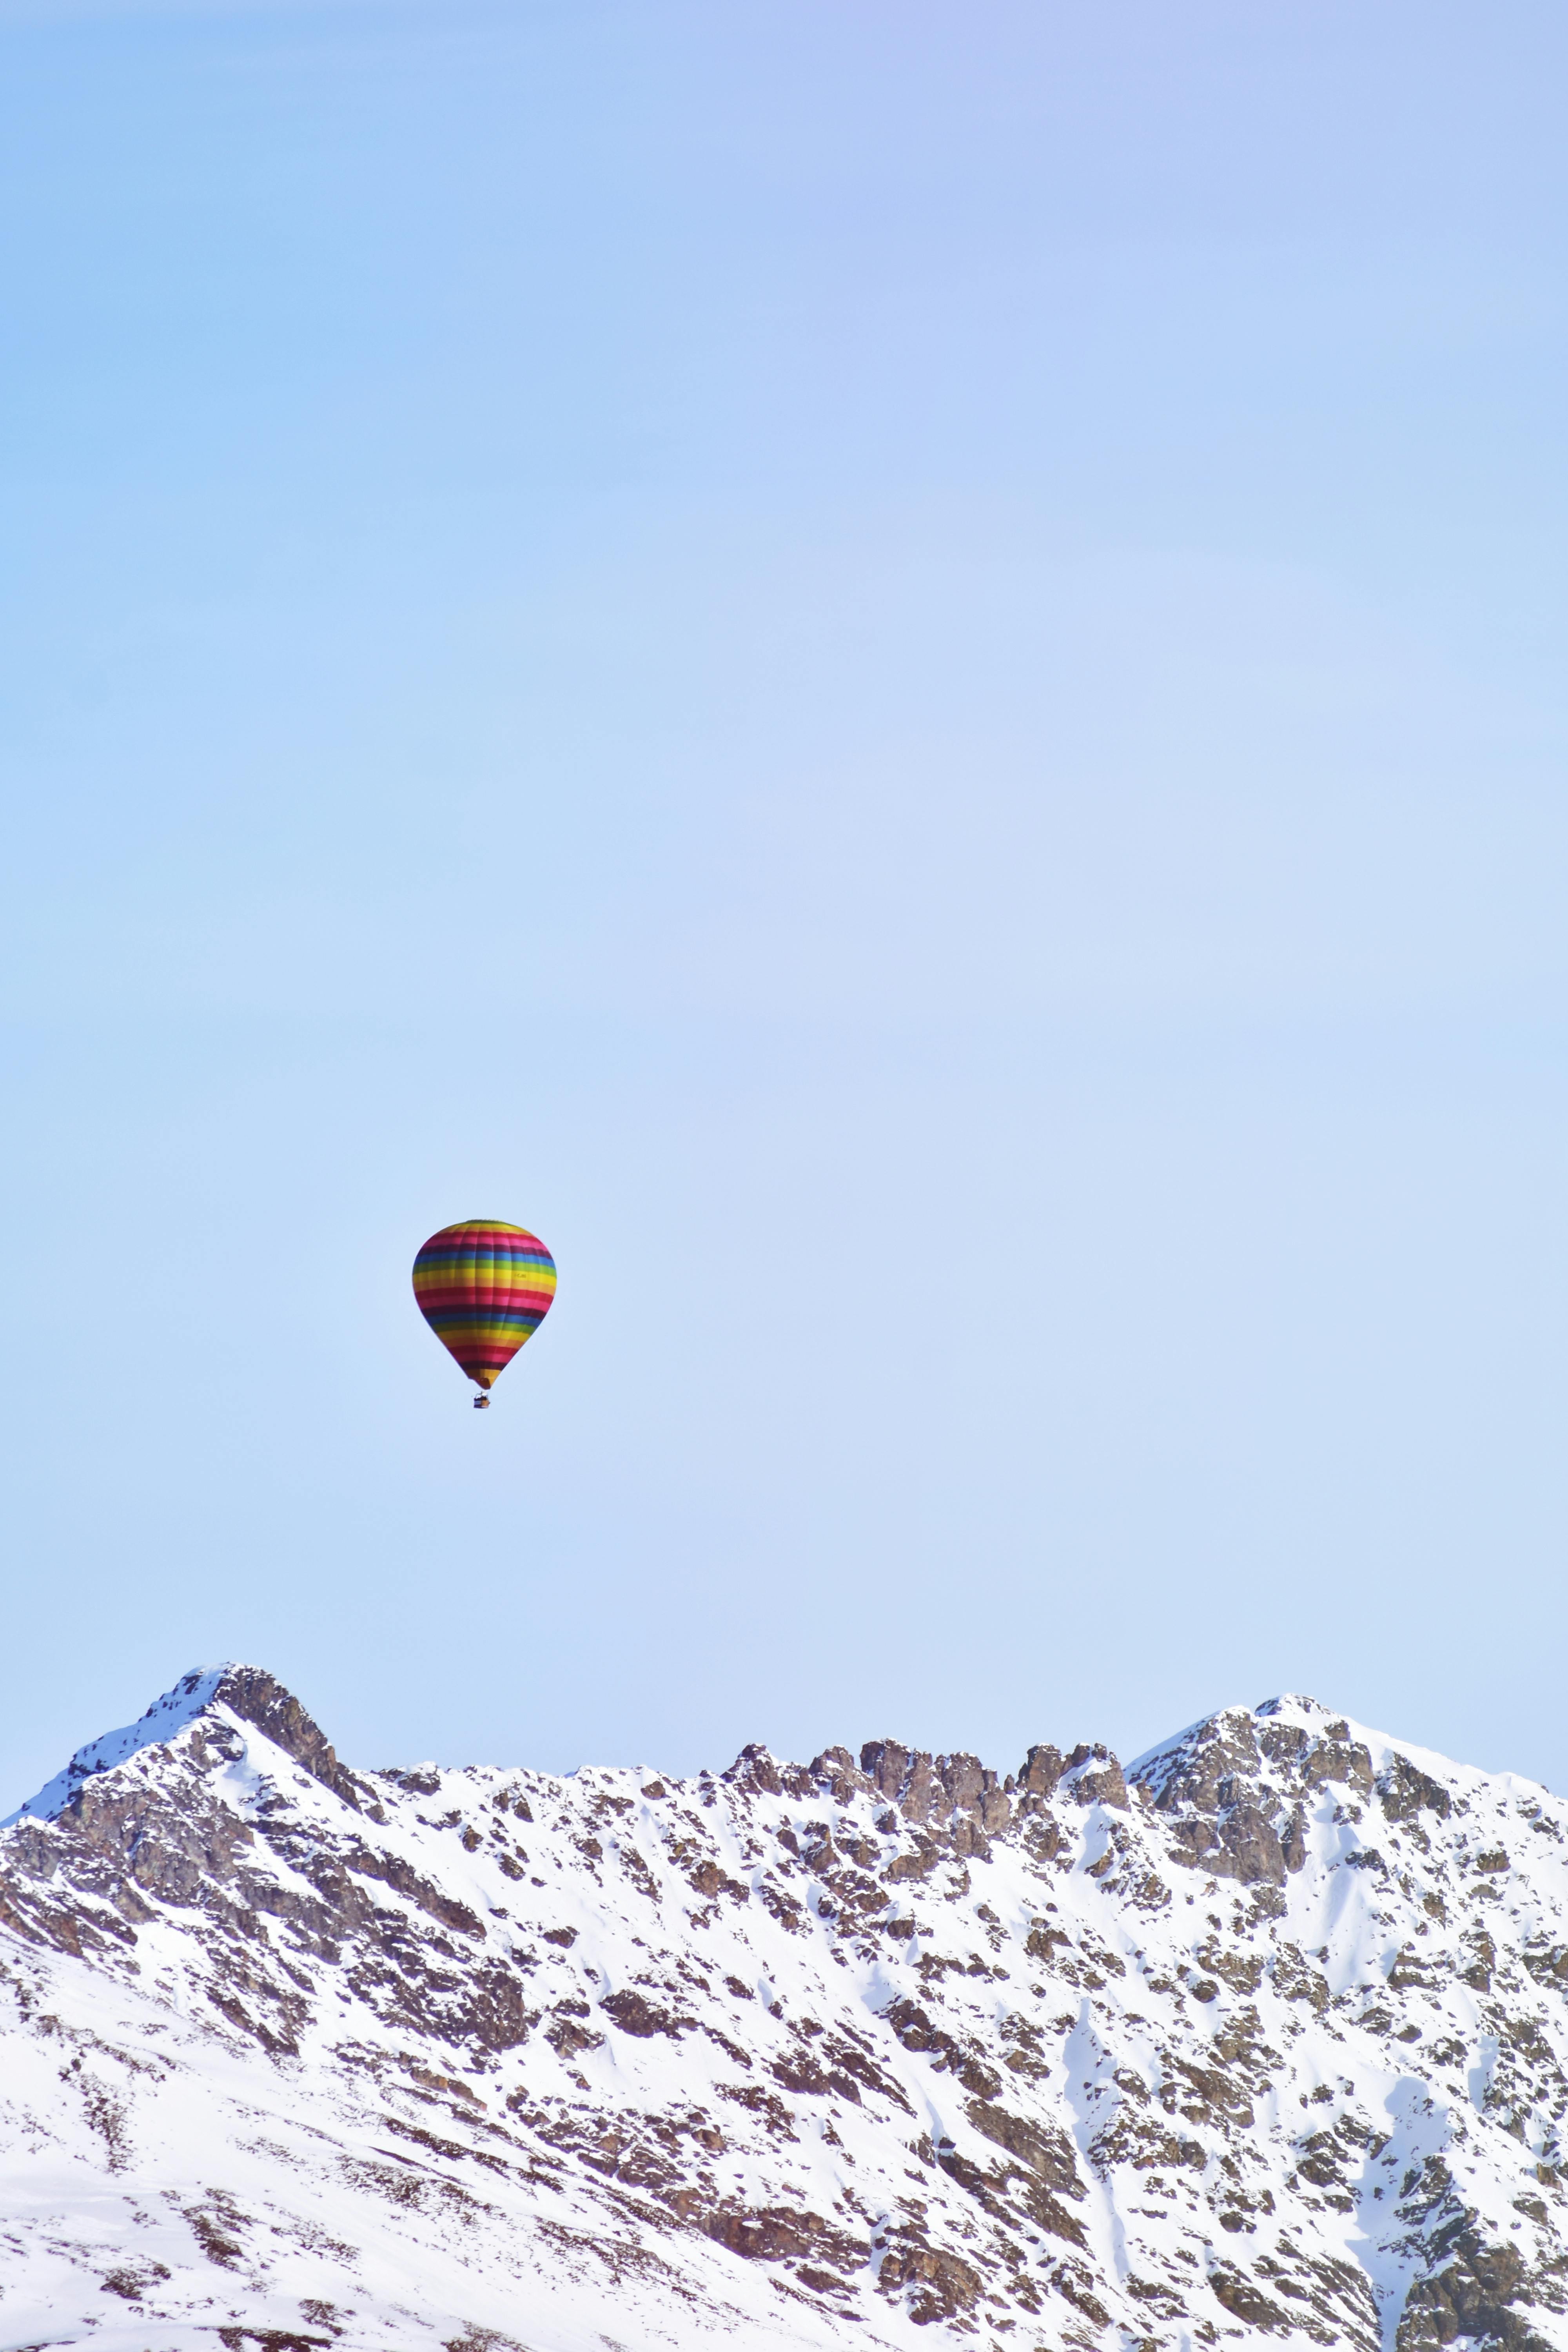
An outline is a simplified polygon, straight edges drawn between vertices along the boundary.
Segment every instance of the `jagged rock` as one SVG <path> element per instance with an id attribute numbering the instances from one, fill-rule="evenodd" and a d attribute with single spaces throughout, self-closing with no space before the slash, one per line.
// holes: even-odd
<path id="1" fill-rule="evenodd" d="M 1086 2192 L 1074 2161 L 1073 2144 L 1063 2132 L 1026 2119 L 981 2099 L 970 2099 L 965 2111 L 971 2125 L 986 2137 L 1016 2157 L 1050 2187 L 1080 2199 Z"/>
<path id="2" fill-rule="evenodd" d="M 1019 1793 L 1048 1801 L 1057 1791 L 1065 1768 L 1065 1759 L 1054 1746 L 1044 1744 L 1031 1747 L 1017 1777 Z"/>
<path id="3" fill-rule="evenodd" d="M 1395 2337 L 1396 2352 L 1417 2352 L 1458 2343 L 1498 2347 L 1500 2352 L 1548 2352 L 1563 2339 L 1560 2332 L 1547 2335 L 1536 2327 L 1529 2268 L 1518 2250 L 1509 2245 L 1486 2245 L 1473 2227 L 1459 2230 L 1451 2244 L 1454 2257 L 1437 2274 L 1417 2282 L 1411 2292 Z M 1561 2313 L 1563 2299 L 1560 2287 L 1552 2299 Z"/>
<path id="4" fill-rule="evenodd" d="M 972 2309 L 981 2293 L 982 2280 L 971 2265 L 952 2252 L 922 2247 L 895 2248 L 883 2258 L 878 2282 L 883 2293 L 893 2296 L 912 2284 L 918 2290 L 910 2303 L 910 2315 L 919 2325 Z"/>
<path id="5" fill-rule="evenodd" d="M 1103 1744 L 1079 1744 L 1067 1759 L 1060 1784 L 1080 1805 L 1099 1801 L 1118 1810 L 1127 1811 L 1130 1801 L 1125 1780 L 1119 1761 Z"/>
<path id="6" fill-rule="evenodd" d="M 1418 1769 L 1406 1757 L 1395 1754 L 1377 1782 L 1377 1790 L 1384 1811 L 1391 1821 L 1414 1822 L 1425 1807 L 1439 1821 L 1448 1820 L 1453 1807 L 1449 1791 L 1434 1777 Z"/>

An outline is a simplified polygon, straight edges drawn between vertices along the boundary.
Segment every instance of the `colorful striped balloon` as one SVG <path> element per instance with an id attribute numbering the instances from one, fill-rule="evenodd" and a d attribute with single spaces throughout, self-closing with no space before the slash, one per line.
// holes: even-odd
<path id="1" fill-rule="evenodd" d="M 415 1299 L 429 1325 L 465 1373 L 485 1392 L 536 1329 L 552 1303 L 557 1282 L 555 1264 L 544 1244 L 527 1230 L 489 1219 L 469 1221 L 442 1229 L 424 1244 L 413 1265 Z M 483 1394 L 475 1405 L 489 1402 Z"/>

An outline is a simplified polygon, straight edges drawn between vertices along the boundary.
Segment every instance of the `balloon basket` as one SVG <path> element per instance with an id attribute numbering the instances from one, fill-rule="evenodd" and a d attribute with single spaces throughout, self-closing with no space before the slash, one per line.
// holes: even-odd
<path id="1" fill-rule="evenodd" d="M 473 1402 L 475 1410 L 482 1410 L 489 1409 L 491 1400 L 488 1393 L 481 1393 L 474 1398 Z"/>

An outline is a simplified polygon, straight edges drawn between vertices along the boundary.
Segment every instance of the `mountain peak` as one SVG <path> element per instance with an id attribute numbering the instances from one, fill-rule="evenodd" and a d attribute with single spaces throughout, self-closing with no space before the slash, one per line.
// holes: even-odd
<path id="1" fill-rule="evenodd" d="M 1308 1720 L 1329 1717 L 1332 1712 L 1312 1696 L 1296 1694 L 1283 1694 L 1259 1703 L 1252 1711 L 1259 1718 L 1283 1716 L 1301 1717 Z"/>
<path id="2" fill-rule="evenodd" d="M 132 1724 L 103 1735 L 79 1748 L 59 1773 L 0 1824 L 3 1829 L 26 1819 L 55 1822 L 71 1805 L 88 1781 L 127 1762 L 145 1749 L 172 1743 L 201 1718 L 224 1712 L 255 1727 L 356 1811 L 361 1806 L 362 1786 L 342 1767 L 324 1735 L 292 1694 L 267 1671 L 237 1661 L 191 1669 Z"/>

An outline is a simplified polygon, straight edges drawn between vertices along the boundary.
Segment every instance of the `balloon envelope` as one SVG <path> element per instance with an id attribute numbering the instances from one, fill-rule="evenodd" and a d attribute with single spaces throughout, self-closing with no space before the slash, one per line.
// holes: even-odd
<path id="1" fill-rule="evenodd" d="M 432 1235 L 418 1252 L 412 1271 L 416 1299 L 427 1322 L 467 1375 L 485 1391 L 535 1330 L 552 1303 L 557 1282 L 554 1262 L 542 1242 L 527 1230 L 486 1218 L 454 1224 Z"/>

